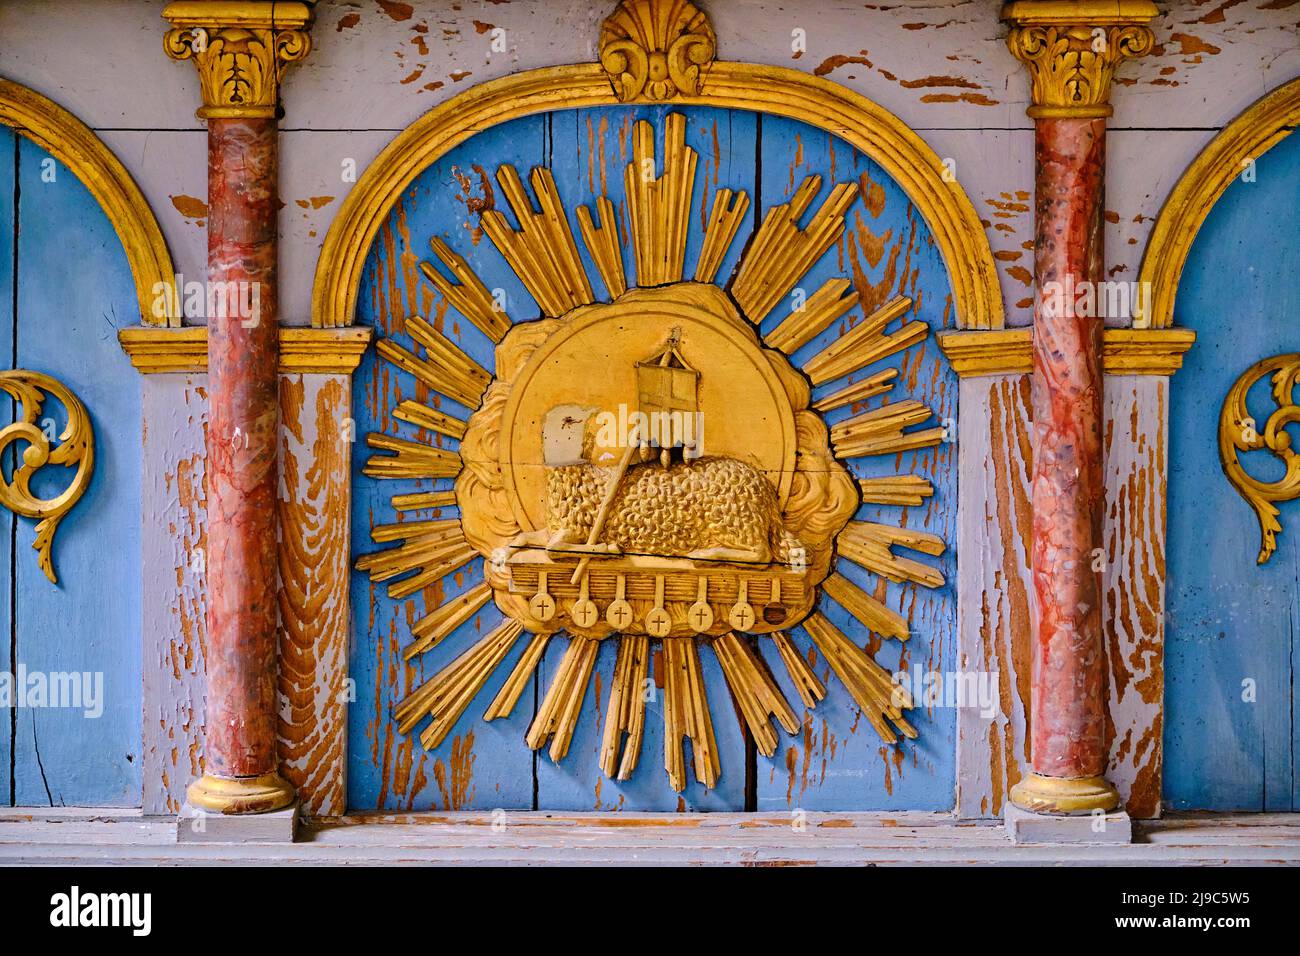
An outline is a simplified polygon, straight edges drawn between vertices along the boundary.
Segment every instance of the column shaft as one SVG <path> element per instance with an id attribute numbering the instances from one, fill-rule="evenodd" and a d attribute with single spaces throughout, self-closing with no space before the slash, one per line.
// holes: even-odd
<path id="1" fill-rule="evenodd" d="M 1032 397 L 1034 417 L 1031 568 L 1036 601 L 1033 612 L 1032 761 L 1034 772 L 1053 777 L 1089 777 L 1102 775 L 1107 761 L 1104 734 L 1104 656 L 1100 600 L 1100 566 L 1095 558 L 1101 543 L 1103 497 L 1102 452 L 1102 321 L 1094 310 L 1075 308 L 1076 292 L 1095 288 L 1103 273 L 1103 219 L 1104 119 L 1041 118 L 1036 121 L 1036 298 Z"/>
<path id="2" fill-rule="evenodd" d="M 226 291 L 227 315 L 209 315 L 208 349 L 210 414 L 207 441 L 208 518 L 207 603 L 207 771 L 223 777 L 256 777 L 276 771 L 276 644 L 277 620 L 276 503 L 276 443 L 278 430 L 276 269 L 277 131 L 273 118 L 214 118 L 209 120 L 209 280 L 213 289 Z"/>

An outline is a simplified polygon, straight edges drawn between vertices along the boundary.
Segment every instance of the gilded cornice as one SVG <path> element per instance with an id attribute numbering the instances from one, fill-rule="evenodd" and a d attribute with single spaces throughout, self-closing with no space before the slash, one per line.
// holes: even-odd
<path id="1" fill-rule="evenodd" d="M 279 330 L 279 371 L 283 374 L 350 374 L 357 366 L 372 338 L 372 329 L 351 327 L 329 329 L 284 327 Z M 138 327 L 119 330 L 119 342 L 135 367 L 142 374 L 177 373 L 202 373 L 207 371 L 207 327 L 193 326 L 182 328 L 166 329 Z"/>
<path id="2" fill-rule="evenodd" d="M 994 330 L 945 330 L 937 334 L 939 345 L 960 377 L 1024 374 L 1032 371 L 1032 330 L 1028 328 Z M 1195 331 L 1183 328 L 1151 329 L 1112 328 L 1104 330 L 1103 365 L 1106 375 L 1171 375 L 1181 367 L 1184 354 L 1195 341 Z"/>
<path id="3" fill-rule="evenodd" d="M 288 64 L 306 57 L 311 48 L 309 29 L 313 16 L 312 7 L 300 2 L 208 2 L 204 0 L 184 0 L 168 4 L 162 15 L 172 26 L 163 40 L 166 54 L 176 60 L 192 59 L 199 75 L 203 105 L 196 113 L 201 119 L 231 117 L 275 117 L 277 108 L 279 85 Z"/>
<path id="4" fill-rule="evenodd" d="M 1111 80 L 1121 61 L 1146 55 L 1154 45 L 1154 35 L 1147 24 L 1159 12 L 1150 0 L 1016 0 L 1003 7 L 1002 17 L 1011 27 L 1007 40 L 1011 53 L 1028 67 L 1031 81 L 1031 105 L 1027 111 L 1033 118 L 1087 118 L 1108 117 L 1114 111 L 1109 101 Z"/>

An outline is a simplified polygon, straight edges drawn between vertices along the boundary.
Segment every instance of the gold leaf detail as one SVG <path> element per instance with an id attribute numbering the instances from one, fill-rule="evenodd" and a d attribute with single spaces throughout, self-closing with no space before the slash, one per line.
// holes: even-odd
<path id="1" fill-rule="evenodd" d="M 1275 502 L 1290 501 L 1300 497 L 1300 457 L 1292 448 L 1288 426 L 1300 421 L 1300 407 L 1294 403 L 1294 389 L 1300 381 L 1300 353 L 1288 353 L 1264 359 L 1256 363 L 1240 376 L 1228 392 L 1221 410 L 1218 436 L 1220 456 L 1225 475 L 1240 495 L 1254 509 L 1260 526 L 1261 542 L 1257 563 L 1262 565 L 1270 559 L 1276 548 L 1276 535 L 1282 531 Z M 1274 482 L 1260 481 L 1248 474 L 1241 463 L 1237 452 L 1267 450 L 1284 465 L 1284 473 Z M 1246 398 L 1252 386 L 1267 376 L 1271 376 L 1271 395 L 1276 407 L 1261 428 L 1246 408 Z"/>
<path id="2" fill-rule="evenodd" d="M 707 16 L 687 0 L 623 0 L 613 14 L 604 21 L 600 38 L 600 61 L 620 102 L 643 100 L 658 102 L 681 96 L 699 95 L 705 70 L 716 56 L 716 39 Z"/>
<path id="3" fill-rule="evenodd" d="M 842 234 L 845 227 L 843 215 L 858 196 L 856 183 L 843 183 L 835 186 L 803 230 L 798 223 L 821 188 L 821 176 L 806 177 L 789 203 L 771 207 L 751 245 L 747 248 L 732 287 L 733 296 L 751 322 L 758 325 L 795 284 Z"/>
<path id="4" fill-rule="evenodd" d="M 62 383 L 42 373 L 18 369 L 0 371 L 0 388 L 19 404 L 13 422 L 0 431 L 0 457 L 15 442 L 27 443 L 9 480 L 0 472 L 0 503 L 18 515 L 38 520 L 33 548 L 38 552 L 38 565 L 51 583 L 58 583 L 52 560 L 52 542 L 59 523 L 83 495 L 92 478 L 94 466 L 94 433 L 89 414 L 79 399 Z M 37 497 L 30 488 L 33 476 L 48 464 L 76 469 L 65 491 L 49 499 Z M 36 424 L 40 420 L 46 394 L 54 396 L 64 407 L 68 421 L 58 437 L 59 444 L 53 447 L 44 430 Z"/>
<path id="5" fill-rule="evenodd" d="M 666 118 L 665 149 L 662 175 L 654 177 L 654 127 L 647 121 L 638 121 L 634 128 L 633 160 L 625 168 L 625 183 L 638 283 L 642 288 L 677 282 L 682 278 L 691 199 L 698 156 L 695 150 L 685 145 L 685 116 L 679 113 L 672 113 Z"/>
<path id="6" fill-rule="evenodd" d="M 516 170 L 509 164 L 498 169 L 497 179 L 520 224 L 519 231 L 511 229 L 503 213 L 498 210 L 485 210 L 480 218 L 486 232 L 519 277 L 546 316 L 557 317 L 576 307 L 589 304 L 595 300 L 551 172 L 547 167 L 536 167 L 529 176 L 542 210 L 535 211 Z"/>

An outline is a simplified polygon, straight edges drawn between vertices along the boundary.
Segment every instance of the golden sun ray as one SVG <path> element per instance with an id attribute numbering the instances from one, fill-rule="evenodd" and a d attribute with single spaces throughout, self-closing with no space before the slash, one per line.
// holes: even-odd
<path id="1" fill-rule="evenodd" d="M 942 539 L 930 533 L 871 522 L 852 522 L 837 538 L 837 548 L 841 555 L 869 570 L 897 583 L 910 582 L 933 588 L 942 586 L 945 582 L 943 574 L 937 569 L 923 563 L 894 555 L 891 547 L 900 546 L 934 556 L 942 555 L 946 546 Z"/>
<path id="2" fill-rule="evenodd" d="M 441 238 L 433 237 L 430 242 L 433 252 L 460 283 L 453 283 L 440 273 L 428 261 L 421 261 L 418 266 L 424 275 L 453 307 L 495 343 L 499 343 L 512 326 L 511 319 L 482 282 L 469 267 L 465 259 L 456 253 Z"/>
<path id="3" fill-rule="evenodd" d="M 800 655 L 789 635 L 782 631 L 775 631 L 771 636 L 777 648 L 783 663 L 791 680 L 795 685 L 805 706 L 809 708 L 815 708 L 816 704 L 826 697 L 826 688 L 813 670 L 807 659 Z"/>
<path id="4" fill-rule="evenodd" d="M 712 283 L 716 277 L 718 270 L 740 227 L 749 208 L 749 199 L 745 190 L 734 193 L 731 189 L 723 188 L 716 193 L 701 248 L 694 278 L 697 282 Z"/>
<path id="5" fill-rule="evenodd" d="M 594 224 L 588 206 L 579 206 L 577 210 L 581 234 L 590 254 L 612 299 L 620 297 L 627 288 L 614 208 L 612 202 L 605 195 L 597 199 L 597 208 L 600 219 L 599 228 Z"/>
<path id="6" fill-rule="evenodd" d="M 689 215 L 698 155 L 695 150 L 685 145 L 686 120 L 684 114 L 674 112 L 665 119 L 663 173 L 655 178 L 655 130 L 651 123 L 642 119 L 635 124 L 633 134 L 633 160 L 625 168 L 625 190 L 632 235 L 638 285 L 643 288 L 681 281 L 690 220 Z"/>
<path id="7" fill-rule="evenodd" d="M 683 738 L 690 739 L 695 777 L 706 789 L 713 789 L 722 773 L 695 639 L 666 637 L 662 639 L 661 646 L 665 685 L 664 726 L 665 765 L 673 791 L 681 793 L 687 784 L 684 754 L 682 744 Z"/>
<path id="8" fill-rule="evenodd" d="M 805 228 L 801 229 L 798 223 L 820 189 L 821 176 L 806 177 L 789 203 L 771 207 L 751 244 L 745 251 L 731 290 L 733 296 L 751 322 L 757 326 L 844 231 L 844 214 L 858 196 L 856 183 L 837 184 Z"/>
<path id="9" fill-rule="evenodd" d="M 870 478 L 859 478 L 859 486 L 863 503 L 884 505 L 921 506 L 927 498 L 933 496 L 934 490 L 931 481 L 916 475 L 899 475 L 893 476 Z"/>
<path id="10" fill-rule="evenodd" d="M 461 595 L 447 602 L 418 620 L 411 628 L 415 640 L 403 650 L 403 658 L 408 660 L 436 646 L 450 634 L 476 614 L 490 599 L 492 592 L 487 583 L 480 583 Z"/>
<path id="11" fill-rule="evenodd" d="M 765 344 L 791 355 L 819 334 L 831 324 L 857 305 L 859 297 L 848 278 L 838 277 L 829 280 L 802 304 L 802 308 L 791 312 L 774 330 L 764 337 Z"/>
<path id="12" fill-rule="evenodd" d="M 886 334 L 883 328 L 910 308 L 913 302 L 909 297 L 899 296 L 887 303 L 845 334 L 839 337 L 806 363 L 803 369 L 816 386 L 833 381 L 916 344 L 928 335 L 929 326 L 920 320 L 907 323 L 895 332 Z"/>
<path id="13" fill-rule="evenodd" d="M 824 593 L 838 603 L 870 631 L 880 635 L 906 641 L 910 636 L 907 622 L 903 617 L 863 590 L 842 575 L 837 572 L 830 575 L 822 585 Z"/>
<path id="14" fill-rule="evenodd" d="M 466 429 L 466 424 L 460 420 L 421 403 L 409 399 L 401 402 L 393 411 L 393 417 L 421 428 L 458 439 L 462 438 Z"/>
<path id="15" fill-rule="evenodd" d="M 429 388 L 447 396 L 471 409 L 477 408 L 492 376 L 419 316 L 410 316 L 405 319 L 405 328 L 415 342 L 425 348 L 426 356 L 423 360 L 391 339 L 380 339 L 376 345 L 377 353 L 392 364 L 408 372 Z"/>
<path id="16" fill-rule="evenodd" d="M 503 686 L 485 712 L 484 719 L 489 721 L 509 716 L 529 683 L 552 635 L 544 634 L 535 634 Z"/>
<path id="17" fill-rule="evenodd" d="M 402 540 L 401 545 L 362 556 L 355 563 L 357 570 L 367 572 L 374 583 L 388 580 L 417 569 L 417 574 L 388 586 L 388 595 L 394 599 L 407 597 L 431 583 L 462 567 L 478 556 L 461 534 L 458 519 L 446 519 L 437 521 L 411 522 L 378 526 L 372 532 L 372 539 L 379 543 Z"/>
<path id="18" fill-rule="evenodd" d="M 770 758 L 777 752 L 778 736 L 770 721 L 774 717 L 788 733 L 793 734 L 798 730 L 799 722 L 764 663 L 746 640 L 732 631 L 715 638 L 712 647 L 723 671 L 726 682 L 760 752 Z"/>
<path id="19" fill-rule="evenodd" d="M 600 767 L 607 777 L 628 781 L 638 762 L 644 733 L 647 673 L 650 657 L 649 638 L 644 635 L 624 635 L 620 637 L 613 680 L 611 685 L 600 755 Z"/>
<path id="20" fill-rule="evenodd" d="M 457 452 L 433 447 L 417 442 L 378 433 L 368 433 L 366 440 L 367 446 L 378 450 L 394 452 L 392 455 L 371 455 L 363 467 L 363 474 L 377 478 L 408 479 L 454 477 L 461 471 L 462 461 Z"/>
<path id="21" fill-rule="evenodd" d="M 836 457 L 840 459 L 882 454 L 897 453 L 937 445 L 943 442 L 946 430 L 941 427 L 909 432 L 904 430 L 910 426 L 922 423 L 934 416 L 932 410 L 923 403 L 910 399 L 904 401 L 886 404 L 835 424 L 829 432 Z"/>
<path id="22" fill-rule="evenodd" d="M 898 737 L 886 718 L 906 737 L 914 739 L 918 734 L 902 714 L 913 706 L 913 701 L 905 689 L 895 685 L 890 675 L 864 650 L 846 637 L 819 612 L 815 612 L 802 622 L 804 628 L 881 738 L 888 744 L 897 744 Z"/>
<path id="23" fill-rule="evenodd" d="M 436 748 L 508 653 L 522 632 L 522 626 L 514 620 L 507 619 L 400 703 L 394 711 L 400 733 L 408 733 L 426 715 L 434 718 L 421 734 L 421 744 L 427 751 Z"/>
<path id="24" fill-rule="evenodd" d="M 813 402 L 811 407 L 815 410 L 823 413 L 843 406 L 856 404 L 889 392 L 893 386 L 893 380 L 898 376 L 898 369 L 890 368 L 880 371 L 856 383 L 850 384 Z"/>
<path id="25" fill-rule="evenodd" d="M 600 645 L 598 640 L 571 635 L 557 672 L 533 721 L 524 738 L 531 749 L 538 750 L 551 740 L 549 753 L 552 760 L 558 762 L 567 754 L 587 690 Z"/>
<path id="26" fill-rule="evenodd" d="M 480 220 L 489 237 L 508 262 L 546 316 L 557 317 L 572 309 L 595 301 L 592 288 L 583 265 L 551 172 L 547 167 L 537 167 L 530 173 L 530 180 L 542 211 L 535 211 L 516 170 L 511 165 L 503 165 L 498 169 L 497 178 L 520 225 L 519 231 L 513 230 L 500 210 L 484 210 Z"/>
<path id="27" fill-rule="evenodd" d="M 390 500 L 394 509 L 403 512 L 428 509 L 434 509 L 455 506 L 455 491 L 448 491 L 421 492 L 397 495 L 392 496 Z"/>

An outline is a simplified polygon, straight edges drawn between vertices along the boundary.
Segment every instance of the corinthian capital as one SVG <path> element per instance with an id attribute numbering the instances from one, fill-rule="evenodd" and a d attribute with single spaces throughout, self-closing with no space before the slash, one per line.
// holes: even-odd
<path id="1" fill-rule="evenodd" d="M 288 63 L 305 58 L 311 47 L 309 29 L 314 12 L 306 3 L 263 0 L 183 0 L 168 4 L 162 14 L 172 27 L 165 36 L 164 47 L 168 56 L 176 60 L 192 59 L 199 74 L 203 104 L 196 114 L 201 118 L 238 117 L 272 117 L 276 115 L 279 85 Z"/>
<path id="2" fill-rule="evenodd" d="M 1154 36 L 1147 24 L 1159 12 L 1151 0 L 1016 0 L 1004 6 L 1001 18 L 1012 26 L 1007 41 L 1012 54 L 1029 68 L 1032 104 L 1027 112 L 1031 117 L 1107 117 L 1113 112 L 1109 100 L 1111 80 L 1121 61 L 1146 55 L 1154 46 Z"/>

